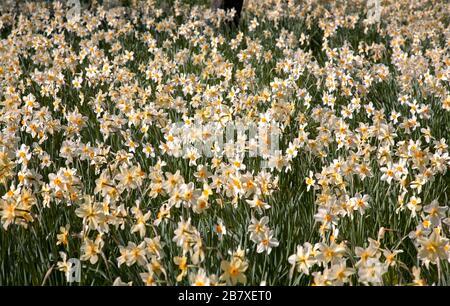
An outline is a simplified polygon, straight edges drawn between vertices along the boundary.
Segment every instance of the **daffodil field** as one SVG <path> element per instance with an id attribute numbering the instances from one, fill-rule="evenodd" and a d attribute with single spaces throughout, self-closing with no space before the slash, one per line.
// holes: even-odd
<path id="1" fill-rule="evenodd" d="M 127 0 L 109 6 L 101 1 L 81 1 L 81 6 L 71 8 L 66 1 L 0 1 L 0 285 L 165 285 L 450 285 L 450 155 L 450 2 L 443 0 L 326 1 L 246 0 L 238 25 L 232 22 L 235 11 L 212 8 L 209 1 L 185 1 Z M 370 12 L 374 2 L 378 9 L 378 17 Z"/>

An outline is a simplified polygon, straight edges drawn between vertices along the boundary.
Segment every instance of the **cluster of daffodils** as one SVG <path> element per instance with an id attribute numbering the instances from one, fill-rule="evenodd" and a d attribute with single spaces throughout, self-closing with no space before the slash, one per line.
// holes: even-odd
<path id="1" fill-rule="evenodd" d="M 441 284 L 450 282 L 449 156 L 450 126 L 450 5 L 444 1 L 431 0 L 403 1 L 382 1 L 380 21 L 367 21 L 366 1 L 335 2 L 278 0 L 246 1 L 240 27 L 232 25 L 234 13 L 176 0 L 172 6 L 160 5 L 153 0 L 132 0 L 128 6 L 105 6 L 95 0 L 73 17 L 64 1 L 22 2 L 0 8 L 0 209 L 2 236 L 10 247 L 27 242 L 13 239 L 18 231 L 22 239 L 42 239 L 42 252 L 59 258 L 48 264 L 48 273 L 36 278 L 51 279 L 53 265 L 70 279 L 72 257 L 82 261 L 81 281 L 121 285 L 172 285 L 303 284 L 326 285 Z M 48 238 L 57 247 L 47 251 Z"/>

